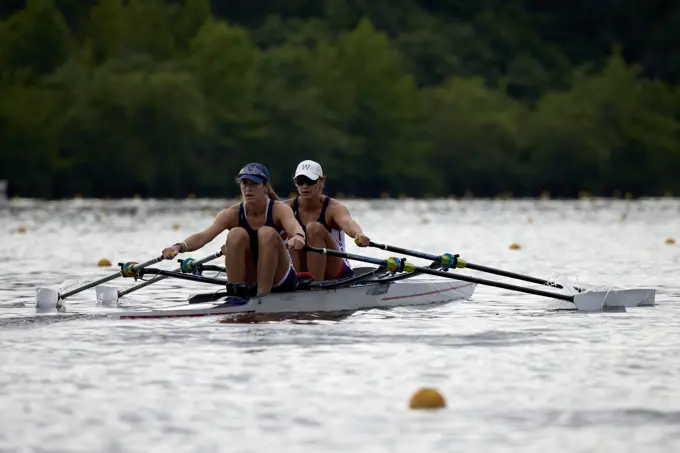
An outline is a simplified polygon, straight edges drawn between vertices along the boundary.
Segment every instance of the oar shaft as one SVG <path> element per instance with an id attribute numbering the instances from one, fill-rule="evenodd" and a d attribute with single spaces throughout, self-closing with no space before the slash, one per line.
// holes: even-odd
<path id="1" fill-rule="evenodd" d="M 479 284 L 531 294 L 540 296 L 547 297 L 573 302 L 573 296 L 530 288 L 527 288 L 515 285 L 458 274 L 451 273 L 432 269 L 424 267 L 413 266 L 409 272 L 417 272 L 437 276 Z M 359 255 L 351 254 L 329 249 L 305 246 L 306 250 L 318 253 L 370 263 L 382 266 L 387 266 L 389 261 Z"/>
<path id="2" fill-rule="evenodd" d="M 59 295 L 59 299 L 64 299 L 73 295 L 81 292 L 85 290 L 107 282 L 121 276 L 121 271 L 118 272 L 89 283 L 85 285 Z M 146 262 L 134 265 L 132 268 L 136 271 L 157 263 L 163 260 L 162 255 Z"/>
<path id="3" fill-rule="evenodd" d="M 225 285 L 229 283 L 228 279 L 223 279 L 210 277 L 206 277 L 201 275 L 182 273 L 182 272 L 171 271 L 159 269 L 149 269 L 144 271 L 147 273 L 151 273 L 159 275 L 159 277 L 170 277 L 179 279 L 184 280 L 197 282 L 221 285 Z"/>
<path id="4" fill-rule="evenodd" d="M 383 250 L 407 255 L 432 261 L 440 262 L 442 257 L 426 253 L 403 248 L 389 245 L 376 243 L 370 240 L 369 245 L 370 247 L 379 248 Z"/>
<path id="5" fill-rule="evenodd" d="M 544 279 L 499 269 L 471 263 L 465 260 L 465 264 L 463 267 L 470 269 L 525 281 L 542 285 L 552 286 L 558 289 L 563 289 L 562 285 Z M 433 261 L 441 262 L 441 256 L 429 254 L 421 252 L 393 246 L 375 243 L 371 241 L 368 246 L 370 246 L 392 252 L 399 253 Z M 575 288 L 577 291 L 582 292 L 583 288 Z"/>
<path id="6" fill-rule="evenodd" d="M 122 297 L 133 292 L 143 288 L 147 286 L 170 277 L 167 275 L 158 275 L 157 277 L 151 280 L 148 280 L 127 289 L 118 292 L 118 297 Z M 220 251 L 211 255 L 195 261 L 195 264 L 202 264 L 213 260 L 218 258 L 222 256 L 222 252 Z M 175 272 L 179 272 L 183 269 L 180 267 L 174 270 Z"/>

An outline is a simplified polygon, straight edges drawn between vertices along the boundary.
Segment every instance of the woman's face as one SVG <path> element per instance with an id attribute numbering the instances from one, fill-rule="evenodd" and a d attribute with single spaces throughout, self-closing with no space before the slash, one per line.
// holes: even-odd
<path id="1" fill-rule="evenodd" d="M 298 192 L 302 197 L 310 197 L 319 196 L 322 192 L 325 180 L 325 177 L 323 177 L 313 180 L 305 176 L 301 175 L 294 178 L 295 185 Z"/>
<path id="2" fill-rule="evenodd" d="M 268 182 L 263 182 L 257 183 L 249 179 L 240 179 L 239 182 L 241 193 L 243 198 L 247 203 L 257 201 L 263 198 L 267 198 L 267 190 Z"/>

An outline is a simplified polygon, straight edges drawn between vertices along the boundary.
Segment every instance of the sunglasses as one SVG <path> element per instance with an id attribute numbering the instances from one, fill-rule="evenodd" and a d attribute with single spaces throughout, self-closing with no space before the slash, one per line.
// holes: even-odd
<path id="1" fill-rule="evenodd" d="M 305 185 L 312 186 L 318 183 L 319 179 L 313 180 L 305 176 L 298 176 L 294 178 L 294 181 L 296 185 L 301 186 Z"/>

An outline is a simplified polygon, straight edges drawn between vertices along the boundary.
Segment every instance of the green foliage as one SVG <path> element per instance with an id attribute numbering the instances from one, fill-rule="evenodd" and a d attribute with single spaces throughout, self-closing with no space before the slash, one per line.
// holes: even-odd
<path id="1" fill-rule="evenodd" d="M 0 10 L 0 178 L 10 180 L 11 191 L 28 196 L 59 197 L 80 193 L 86 196 L 184 196 L 191 192 L 205 196 L 236 195 L 233 176 L 243 163 L 258 160 L 269 166 L 275 186 L 284 197 L 292 189 L 291 174 L 299 159 L 319 160 L 329 176 L 328 192 L 374 197 L 384 192 L 417 196 L 472 193 L 490 197 L 506 191 L 533 197 L 545 189 L 556 195 L 574 197 L 582 190 L 609 196 L 615 189 L 650 196 L 680 191 L 680 87 L 680 61 L 676 49 L 680 43 L 680 6 L 662 0 L 560 3 L 549 6 L 525 0 L 441 1 L 409 0 L 264 0 L 260 2 L 193 0 L 30 0 L 4 3 Z"/>
<path id="2" fill-rule="evenodd" d="M 67 59 L 70 52 L 71 42 L 70 31 L 61 13 L 56 9 L 52 0 L 28 0 L 25 8 L 4 21 L 0 25 L 0 72 L 11 72 L 18 70 L 27 69 L 37 76 L 48 74 Z"/>

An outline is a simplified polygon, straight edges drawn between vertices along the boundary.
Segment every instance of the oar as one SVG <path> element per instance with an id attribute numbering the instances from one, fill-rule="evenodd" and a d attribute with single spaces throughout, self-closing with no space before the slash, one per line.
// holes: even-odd
<path id="1" fill-rule="evenodd" d="M 518 286 L 510 284 L 432 269 L 427 267 L 420 267 L 408 262 L 404 259 L 400 259 L 392 257 L 388 259 L 381 259 L 347 253 L 329 249 L 306 246 L 303 250 L 369 263 L 384 267 L 393 272 L 421 273 L 495 287 L 535 295 L 557 299 L 573 303 L 581 311 L 600 311 L 605 307 L 616 307 L 625 312 L 625 298 L 630 296 L 624 290 L 595 292 L 586 292 L 574 295 L 568 295 Z"/>
<path id="2" fill-rule="evenodd" d="M 39 311 L 50 311 L 61 308 L 61 301 L 71 296 L 93 287 L 112 280 L 121 276 L 134 276 L 140 270 L 146 267 L 157 263 L 165 259 L 161 256 L 140 264 L 132 262 L 120 263 L 120 271 L 61 294 L 55 290 L 50 288 L 36 288 L 36 297 L 37 307 Z"/>
<path id="3" fill-rule="evenodd" d="M 489 267 L 472 263 L 460 258 L 456 255 L 448 253 L 441 255 L 434 255 L 408 249 L 377 243 L 370 241 L 369 246 L 396 253 L 399 253 L 437 262 L 445 269 L 456 268 L 467 268 L 479 271 L 530 282 L 554 287 L 560 289 L 564 288 L 562 285 L 543 279 L 526 275 Z M 578 287 L 573 288 L 579 292 L 584 292 L 586 289 Z"/>
<path id="4" fill-rule="evenodd" d="M 97 297 L 97 301 L 104 303 L 114 303 L 124 296 L 159 281 L 169 278 L 169 275 L 158 275 L 152 279 L 145 281 L 127 289 L 120 291 L 113 287 L 102 285 L 95 288 Z M 203 258 L 196 260 L 188 258 L 181 261 L 181 266 L 173 270 L 177 272 L 192 273 L 196 271 L 200 265 L 218 258 L 222 256 L 222 251 L 219 251 Z"/>

